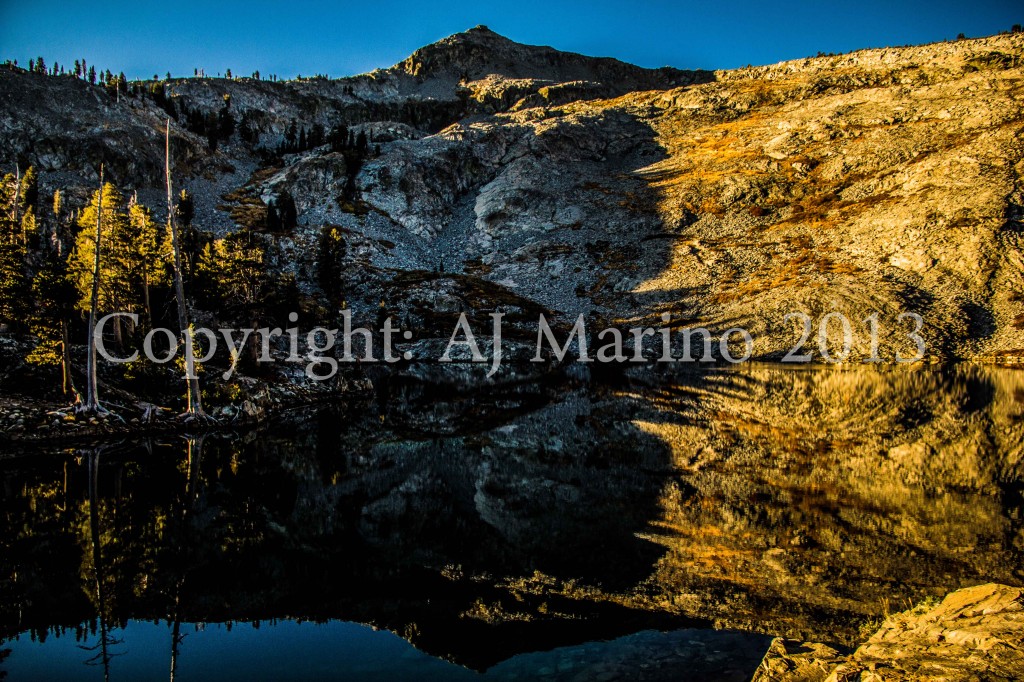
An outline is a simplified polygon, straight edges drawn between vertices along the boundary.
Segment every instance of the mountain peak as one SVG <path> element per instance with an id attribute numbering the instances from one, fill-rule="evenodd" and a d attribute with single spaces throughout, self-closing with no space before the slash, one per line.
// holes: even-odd
<path id="1" fill-rule="evenodd" d="M 481 24 L 462 32 L 454 34 L 417 50 L 394 68 L 419 78 L 444 78 L 460 80 L 479 80 L 492 75 L 515 79 L 543 80 L 556 82 L 591 81 L 608 83 L 627 82 L 652 86 L 656 82 L 663 87 L 667 86 L 666 77 L 683 76 L 683 72 L 672 69 L 650 70 L 606 57 L 593 57 L 557 50 L 551 47 L 522 44 L 508 38 Z"/>

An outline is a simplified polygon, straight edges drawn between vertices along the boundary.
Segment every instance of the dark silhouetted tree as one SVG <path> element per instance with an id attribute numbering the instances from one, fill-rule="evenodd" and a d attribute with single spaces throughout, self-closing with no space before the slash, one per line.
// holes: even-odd
<path id="1" fill-rule="evenodd" d="M 342 229 L 334 224 L 322 227 L 318 242 L 317 265 L 317 278 L 321 288 L 330 305 L 338 305 L 342 298 L 342 278 L 343 274 L 342 263 L 347 251 L 347 247 Z"/>
<path id="2" fill-rule="evenodd" d="M 227 141 L 235 131 L 235 121 L 230 111 L 231 99 L 229 94 L 223 95 L 223 104 L 217 118 L 216 129 L 216 133 L 220 139 Z"/>
<path id="3" fill-rule="evenodd" d="M 338 124 L 333 127 L 327 137 L 327 140 L 330 145 L 331 151 L 336 152 L 342 152 L 348 147 L 349 133 L 348 128 L 343 124 Z"/>

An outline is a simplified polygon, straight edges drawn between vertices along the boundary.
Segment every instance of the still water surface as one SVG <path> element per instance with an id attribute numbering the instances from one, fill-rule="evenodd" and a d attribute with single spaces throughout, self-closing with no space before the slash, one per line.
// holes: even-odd
<path id="1" fill-rule="evenodd" d="M 739 370 L 669 373 L 648 368 L 496 389 L 455 382 L 443 389 L 399 377 L 368 402 L 307 410 L 256 432 L 104 443 L 7 453 L 0 461 L 0 674 L 10 679 L 451 679 L 749 679 L 774 634 L 851 646 L 884 614 L 956 588 L 988 581 L 1022 584 L 1022 490 L 1024 479 L 1024 372 L 977 367 L 874 371 L 749 366 Z"/>
<path id="2" fill-rule="evenodd" d="M 420 651 L 395 634 L 355 623 L 334 620 L 323 624 L 279 620 L 275 623 L 188 625 L 180 631 L 174 679 L 181 681 L 215 679 L 226 682 L 255 680 L 301 680 L 430 681 L 564 679 L 677 679 L 685 673 L 705 679 L 746 679 L 758 663 L 770 639 L 761 636 L 732 632 L 681 629 L 669 632 L 645 631 L 607 642 L 600 641 L 513 656 L 481 673 Z M 110 647 L 108 663 L 93 657 L 96 636 L 76 637 L 70 634 L 49 638 L 43 645 L 24 636 L 7 644 L 12 678 L 75 680 L 97 680 L 108 674 L 115 680 L 168 680 L 173 626 L 169 624 L 132 621 L 118 631 Z"/>

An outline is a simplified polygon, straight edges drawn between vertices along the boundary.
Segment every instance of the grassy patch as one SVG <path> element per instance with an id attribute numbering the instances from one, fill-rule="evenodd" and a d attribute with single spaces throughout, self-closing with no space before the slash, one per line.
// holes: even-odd
<path id="1" fill-rule="evenodd" d="M 338 197 L 337 202 L 340 210 L 345 213 L 360 216 L 366 216 L 372 209 L 371 205 L 359 198 L 347 199 L 343 197 Z"/>
<path id="2" fill-rule="evenodd" d="M 485 263 L 479 258 L 471 258 L 473 259 L 468 259 L 463 262 L 465 272 L 470 275 L 475 276 L 484 276 L 490 274 L 493 269 L 491 265 Z"/>
<path id="3" fill-rule="evenodd" d="M 810 285 L 815 275 L 854 275 L 860 273 L 862 269 L 852 264 L 836 261 L 819 253 L 805 251 L 781 263 L 778 259 L 759 269 L 749 276 L 736 281 L 730 274 L 722 278 L 723 289 L 712 298 L 715 303 L 723 304 L 746 299 L 777 289 Z"/>

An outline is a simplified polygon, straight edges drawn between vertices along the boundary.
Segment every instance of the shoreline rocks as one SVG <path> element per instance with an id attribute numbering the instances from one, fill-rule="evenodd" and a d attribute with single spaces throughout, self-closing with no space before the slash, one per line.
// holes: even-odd
<path id="1" fill-rule="evenodd" d="M 927 602 L 888 618 L 874 635 L 847 656 L 828 644 L 800 642 L 775 638 L 751 682 L 813 682 L 882 681 L 912 679 L 971 680 L 1010 680 L 1024 678 L 1024 588 L 989 583 L 952 592 L 935 606 Z"/>

